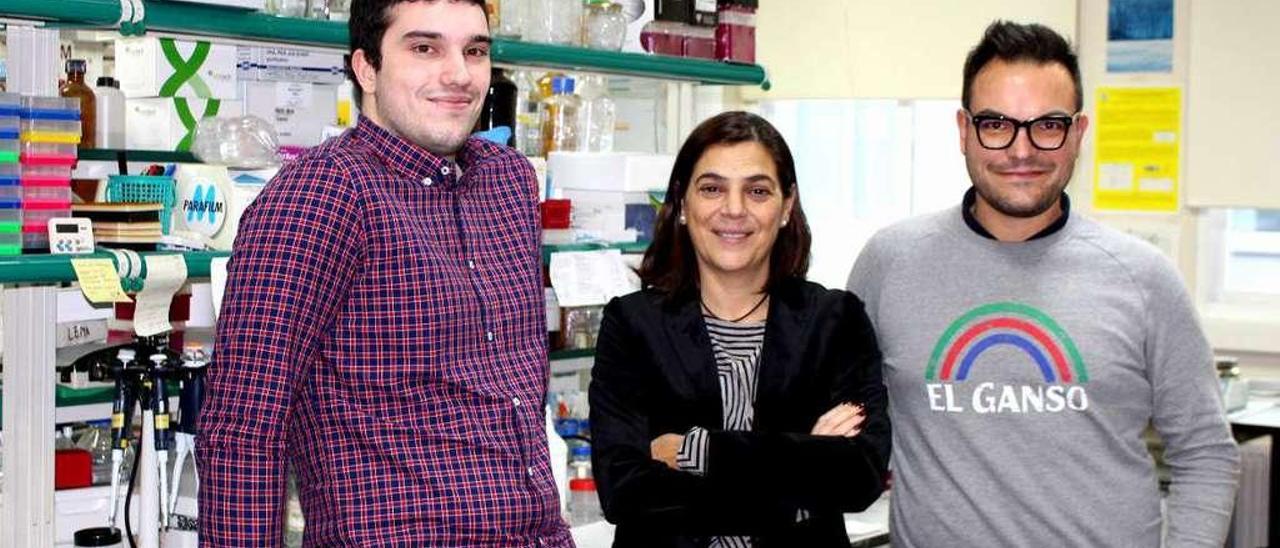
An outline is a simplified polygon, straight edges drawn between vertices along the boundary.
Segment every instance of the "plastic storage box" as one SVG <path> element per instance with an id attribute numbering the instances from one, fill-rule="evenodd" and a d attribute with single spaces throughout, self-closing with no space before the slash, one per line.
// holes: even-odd
<path id="1" fill-rule="evenodd" d="M 20 160 L 22 164 L 34 166 L 73 166 L 78 159 L 76 144 L 72 143 L 52 142 L 24 141 L 21 145 L 21 151 Z"/>

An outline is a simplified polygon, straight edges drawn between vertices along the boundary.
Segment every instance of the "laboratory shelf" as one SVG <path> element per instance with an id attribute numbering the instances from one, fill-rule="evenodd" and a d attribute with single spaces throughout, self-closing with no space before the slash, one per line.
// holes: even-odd
<path id="1" fill-rule="evenodd" d="M 78 154 L 79 159 L 84 161 L 139 162 L 178 163 L 201 163 L 191 152 L 155 150 L 96 149 L 79 149 Z"/>
<path id="2" fill-rule="evenodd" d="M 78 389 L 62 385 L 56 385 L 55 402 L 56 407 L 55 422 L 59 424 L 102 420 L 110 418 L 114 386 L 100 386 Z M 171 399 L 170 405 L 172 409 L 176 409 L 178 402 L 176 398 L 180 392 L 180 388 L 175 385 L 169 387 L 167 391 Z M 4 401 L 2 395 L 0 395 L 0 402 Z"/>
<path id="3" fill-rule="evenodd" d="M 765 70 L 762 66 L 642 54 L 593 50 L 577 47 L 542 44 L 496 39 L 492 49 L 492 60 L 499 64 L 582 71 L 723 85 L 759 85 L 768 90 L 769 85 Z M 258 40 L 345 49 L 349 47 L 346 23 L 280 17 L 258 12 L 201 4 L 147 1 L 143 26 L 150 30 L 228 38 Z M 102 27 L 114 27 L 121 18 L 122 3 L 118 0 L 5 0 L 0 16 L 40 19 Z"/>
<path id="4" fill-rule="evenodd" d="M 550 263 L 550 257 L 553 253 L 564 252 L 593 251 L 600 250 L 617 249 L 626 254 L 640 254 L 644 253 L 650 242 L 633 242 L 611 243 L 600 242 L 595 243 L 551 244 L 543 245 L 542 250 L 544 264 Z"/>
<path id="5" fill-rule="evenodd" d="M 102 258 L 114 261 L 115 256 L 107 252 L 97 252 L 92 254 L 74 255 L 51 255 L 43 254 L 0 256 L 0 283 L 8 284 L 21 283 L 59 283 L 77 281 L 71 261 L 72 258 Z M 161 252 L 143 252 L 140 256 L 180 254 L 184 256 L 189 278 L 201 278 L 208 277 L 210 272 L 210 261 L 215 258 L 231 256 L 229 251 Z M 145 279 L 145 267 L 141 275 Z"/>

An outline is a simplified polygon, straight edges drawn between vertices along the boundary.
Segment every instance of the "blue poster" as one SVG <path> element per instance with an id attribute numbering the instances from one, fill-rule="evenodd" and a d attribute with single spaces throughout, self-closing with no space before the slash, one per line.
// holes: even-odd
<path id="1" fill-rule="evenodd" d="M 1174 6 L 1173 0 L 1110 0 L 1108 14 L 1107 71 L 1114 73 L 1167 73 L 1172 71 Z"/>

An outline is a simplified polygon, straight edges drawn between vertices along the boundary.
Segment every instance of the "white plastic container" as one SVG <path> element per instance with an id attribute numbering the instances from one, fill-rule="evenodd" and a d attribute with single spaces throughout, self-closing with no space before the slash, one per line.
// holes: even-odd
<path id="1" fill-rule="evenodd" d="M 119 90 L 119 85 L 113 77 L 99 77 L 94 88 L 96 99 L 96 147 L 106 149 L 126 149 L 125 95 Z"/>

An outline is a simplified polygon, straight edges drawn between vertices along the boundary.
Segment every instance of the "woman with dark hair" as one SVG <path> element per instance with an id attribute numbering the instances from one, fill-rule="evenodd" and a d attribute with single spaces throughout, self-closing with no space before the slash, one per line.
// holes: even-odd
<path id="1" fill-rule="evenodd" d="M 811 236 L 799 200 L 794 160 L 782 137 L 766 120 L 746 112 L 728 112 L 707 120 L 696 128 L 678 153 L 655 233 L 639 270 L 643 290 L 611 301 L 605 309 L 589 391 L 594 470 L 606 519 L 617 524 L 614 547 L 849 546 L 841 513 L 863 510 L 880 496 L 890 451 L 890 431 L 879 349 L 860 299 L 845 291 L 825 289 L 805 280 Z"/>

